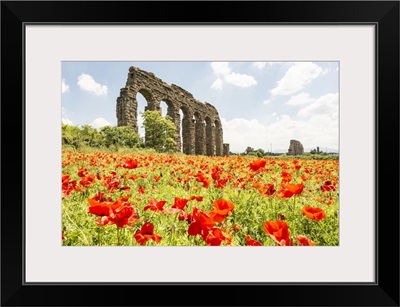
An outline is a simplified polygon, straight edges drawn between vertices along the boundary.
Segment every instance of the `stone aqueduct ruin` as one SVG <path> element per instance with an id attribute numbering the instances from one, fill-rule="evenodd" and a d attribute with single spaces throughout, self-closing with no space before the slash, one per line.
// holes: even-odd
<path id="1" fill-rule="evenodd" d="M 138 126 L 137 122 L 138 112 L 138 103 L 136 99 L 137 93 L 141 93 L 145 98 L 147 102 L 146 110 L 158 110 L 161 112 L 160 104 L 163 100 L 167 105 L 167 113 L 172 119 L 177 129 L 176 142 L 176 152 L 181 152 L 191 155 L 195 154 L 198 155 L 221 156 L 229 154 L 229 144 L 223 144 L 223 132 L 218 112 L 215 107 L 206 102 L 202 102 L 194 98 L 192 94 L 178 86 L 174 84 L 170 85 L 164 82 L 151 73 L 132 66 L 129 70 L 127 81 L 125 87 L 120 90 L 120 95 L 117 99 L 116 113 L 118 122 L 118 126 L 132 126 L 138 133 Z M 181 143 L 180 130 L 182 122 L 182 145 Z M 181 120 L 180 109 L 184 115 Z"/>

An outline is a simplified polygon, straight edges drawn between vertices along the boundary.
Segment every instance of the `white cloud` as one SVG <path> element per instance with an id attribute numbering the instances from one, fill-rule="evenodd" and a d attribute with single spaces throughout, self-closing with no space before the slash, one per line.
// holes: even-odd
<path id="1" fill-rule="evenodd" d="M 227 62 L 212 62 L 211 65 L 215 74 L 218 76 L 224 76 L 230 74 L 231 70 L 230 71 L 229 63 Z"/>
<path id="2" fill-rule="evenodd" d="M 223 135 L 224 143 L 230 143 L 230 151 L 239 153 L 244 151 L 248 146 L 252 147 L 256 149 L 261 148 L 266 148 L 268 143 L 267 136 L 267 127 L 255 120 L 256 119 L 248 120 L 240 118 L 235 118 L 229 121 L 221 117 L 221 121 L 223 128 Z"/>
<path id="3" fill-rule="evenodd" d="M 282 62 L 278 61 L 275 61 L 271 62 L 253 62 L 252 66 L 260 70 L 263 70 L 264 69 L 266 65 L 271 66 L 276 64 L 280 64 L 291 63 L 289 62 Z"/>
<path id="4" fill-rule="evenodd" d="M 78 78 L 78 82 L 77 83 L 80 88 L 84 91 L 86 91 L 94 94 L 98 96 L 108 95 L 108 89 L 106 85 L 102 85 L 96 82 L 92 76 L 91 75 L 82 73 Z"/>
<path id="5" fill-rule="evenodd" d="M 102 118 L 98 118 L 94 120 L 90 125 L 91 126 L 94 128 L 98 129 L 105 126 L 112 126 L 106 119 Z"/>
<path id="6" fill-rule="evenodd" d="M 224 83 L 229 84 L 236 86 L 245 88 L 257 84 L 257 82 L 252 76 L 245 74 L 241 74 L 234 72 L 232 72 L 228 62 L 212 62 L 211 65 L 214 72 L 217 78 L 214 82 L 211 87 L 215 89 L 222 89 Z"/>
<path id="7" fill-rule="evenodd" d="M 62 121 L 63 124 L 69 125 L 73 126 L 74 125 L 72 121 L 67 118 L 68 116 L 67 110 L 63 107 L 61 107 Z"/>
<path id="8" fill-rule="evenodd" d="M 221 120 L 223 128 L 223 135 L 224 143 L 230 143 L 230 151 L 239 153 L 244 152 L 249 145 L 255 149 L 261 148 L 267 151 L 272 147 L 273 152 L 280 150 L 286 152 L 289 147 L 291 138 L 298 140 L 303 144 L 304 148 L 317 148 L 315 147 L 338 149 L 338 137 L 339 133 L 338 124 L 338 120 L 326 114 L 316 115 L 308 119 L 300 120 L 296 120 L 287 115 L 281 115 L 273 124 L 264 124 L 254 119 L 250 120 L 239 118 L 235 118 L 229 121 L 223 118 Z"/>
<path id="9" fill-rule="evenodd" d="M 337 120 L 338 116 L 338 93 L 332 94 L 334 93 L 330 93 L 316 99 L 313 103 L 305 107 L 298 112 L 299 117 L 307 118 L 320 115 L 326 115 L 333 119 Z"/>
<path id="10" fill-rule="evenodd" d="M 257 69 L 261 70 L 266 66 L 267 62 L 253 62 L 252 66 L 257 68 Z"/>
<path id="11" fill-rule="evenodd" d="M 69 92 L 70 88 L 68 84 L 67 84 L 65 79 L 62 79 L 61 87 L 62 91 L 62 94 Z"/>
<path id="12" fill-rule="evenodd" d="M 265 100 L 262 102 L 266 105 L 272 102 L 271 100 Z"/>
<path id="13" fill-rule="evenodd" d="M 217 78 L 212 85 L 211 88 L 218 89 L 218 90 L 222 89 L 223 85 L 223 81 L 219 78 Z"/>
<path id="14" fill-rule="evenodd" d="M 282 95 L 289 95 L 297 92 L 303 89 L 304 86 L 320 76 L 326 72 L 321 67 L 314 63 L 308 62 L 300 62 L 296 63 L 289 68 L 286 73 L 277 83 L 277 85 L 274 89 L 270 90 L 271 94 L 275 96 Z"/>
<path id="15" fill-rule="evenodd" d="M 304 92 L 301 93 L 293 96 L 285 103 L 286 105 L 295 106 L 302 105 L 311 103 L 311 102 L 315 101 L 315 98 L 310 97 L 310 96 L 308 93 Z"/>
<path id="16" fill-rule="evenodd" d="M 239 74 L 233 72 L 227 75 L 226 75 L 224 79 L 226 83 L 234 85 L 240 87 L 249 87 L 253 85 L 257 84 L 257 82 L 252 76 L 244 74 Z"/>
<path id="17" fill-rule="evenodd" d="M 74 125 L 72 121 L 66 118 L 62 118 L 62 123 L 64 124 L 73 126 Z"/>

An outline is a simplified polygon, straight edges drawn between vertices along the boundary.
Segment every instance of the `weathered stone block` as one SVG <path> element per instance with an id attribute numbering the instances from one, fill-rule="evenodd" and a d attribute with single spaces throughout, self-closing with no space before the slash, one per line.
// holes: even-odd
<path id="1" fill-rule="evenodd" d="M 302 144 L 297 140 L 290 140 L 290 144 L 287 155 L 300 155 L 304 154 L 304 149 Z"/>

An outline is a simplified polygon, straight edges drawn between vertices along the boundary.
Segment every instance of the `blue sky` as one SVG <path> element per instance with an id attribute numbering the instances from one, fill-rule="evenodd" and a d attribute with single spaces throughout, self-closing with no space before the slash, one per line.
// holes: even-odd
<path id="1" fill-rule="evenodd" d="M 339 62 L 334 62 L 63 62 L 61 86 L 62 98 L 62 123 L 79 126 L 88 124 L 96 128 L 106 125 L 117 126 L 116 109 L 116 100 L 127 79 L 129 67 L 134 66 L 153 73 L 168 84 L 175 84 L 190 92 L 198 100 L 211 103 L 217 108 L 222 122 L 224 143 L 229 143 L 231 152 L 243 152 L 249 146 L 255 149 L 261 148 L 267 151 L 287 151 L 291 139 L 299 140 L 307 151 L 319 146 L 321 151 L 339 150 Z M 143 112 L 147 101 L 138 93 L 138 111 Z M 161 103 L 163 115 L 166 114 L 166 103 Z M 143 128 L 138 131 L 143 134 Z"/>

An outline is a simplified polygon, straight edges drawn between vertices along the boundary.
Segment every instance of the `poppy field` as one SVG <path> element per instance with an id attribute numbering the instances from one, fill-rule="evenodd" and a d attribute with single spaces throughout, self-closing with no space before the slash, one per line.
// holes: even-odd
<path id="1" fill-rule="evenodd" d="M 63 246 L 339 246 L 339 159 L 322 160 L 283 156 L 279 157 L 230 156 L 222 157 L 194 156 L 178 154 L 62 150 L 62 221 L 61 238 Z"/>

